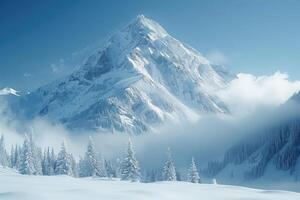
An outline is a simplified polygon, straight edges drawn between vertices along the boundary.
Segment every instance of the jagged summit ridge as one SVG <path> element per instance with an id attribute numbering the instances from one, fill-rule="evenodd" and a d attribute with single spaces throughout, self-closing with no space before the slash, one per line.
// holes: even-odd
<path id="1" fill-rule="evenodd" d="M 194 49 L 182 43 L 171 36 L 156 22 L 143 16 L 138 16 L 135 20 L 112 36 L 104 47 L 88 57 L 87 61 L 81 68 L 70 75 L 62 79 L 40 88 L 22 99 L 21 106 L 28 108 L 24 113 L 32 117 L 37 115 L 45 117 L 57 122 L 61 122 L 72 128 L 97 129 L 122 132 L 129 132 L 140 133 L 152 130 L 168 121 L 182 121 L 182 119 L 194 119 L 204 113 L 227 113 L 228 109 L 224 103 L 216 97 L 215 91 L 225 86 L 232 78 L 225 73 L 216 66 L 211 65 L 209 61 Z"/>
<path id="2" fill-rule="evenodd" d="M 152 20 L 147 18 L 143 15 L 139 15 L 135 20 L 122 30 L 123 34 L 125 32 L 129 32 L 133 35 L 131 36 L 138 36 L 136 35 L 143 36 L 147 36 L 150 38 L 148 39 L 154 40 L 160 38 L 162 38 L 168 35 L 167 31 L 161 26 L 156 22 Z"/>

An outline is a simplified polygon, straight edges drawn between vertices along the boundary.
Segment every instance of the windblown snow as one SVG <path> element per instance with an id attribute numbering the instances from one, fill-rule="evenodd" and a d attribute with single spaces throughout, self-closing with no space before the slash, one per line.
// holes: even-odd
<path id="1" fill-rule="evenodd" d="M 22 98 L 19 109 L 25 109 L 25 114 L 29 117 L 43 116 L 55 122 L 61 122 L 71 129 L 83 129 L 104 130 L 112 132 L 128 132 L 137 134 L 155 130 L 159 126 L 169 121 L 195 120 L 204 113 L 229 113 L 228 107 L 215 95 L 216 91 L 226 86 L 234 77 L 221 66 L 212 65 L 209 60 L 204 57 L 194 49 L 170 36 L 165 29 L 156 22 L 143 16 L 138 16 L 135 20 L 110 38 L 104 47 L 97 50 L 94 54 L 90 55 L 82 67 L 68 76 L 43 87 Z"/>
<path id="2" fill-rule="evenodd" d="M 0 90 L 0 96 L 3 95 L 10 95 L 21 96 L 17 93 L 19 92 L 12 88 L 2 88 L 4 89 Z"/>
<path id="3" fill-rule="evenodd" d="M 142 183 L 96 178 L 72 178 L 68 176 L 32 176 L 20 175 L 8 169 L 0 168 L 0 199 L 3 200 L 54 200 L 64 200 L 68 199 L 77 200 L 87 199 L 92 200 L 96 199 L 123 200 L 133 200 L 131 199 L 150 200 L 156 199 L 165 200 L 180 200 L 184 199 L 189 200 L 207 199 L 214 200 L 296 200 L 300 199 L 300 194 L 298 193 L 283 191 L 272 191 L 253 189 L 243 187 L 209 184 L 196 184 L 181 182 L 168 182 Z"/>

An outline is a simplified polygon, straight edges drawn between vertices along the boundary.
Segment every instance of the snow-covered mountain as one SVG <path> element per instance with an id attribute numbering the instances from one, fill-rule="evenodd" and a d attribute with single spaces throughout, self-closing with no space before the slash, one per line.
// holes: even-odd
<path id="1" fill-rule="evenodd" d="M 297 93 L 290 98 L 287 102 L 274 111 L 269 117 L 271 118 L 267 124 L 257 130 L 258 129 L 253 129 L 253 133 L 244 138 L 238 143 L 225 152 L 224 158 L 220 161 L 214 161 L 209 163 L 207 169 L 204 170 L 207 175 L 220 178 L 229 182 L 242 181 L 248 181 L 256 179 L 264 179 L 275 180 L 276 178 L 287 181 L 300 181 L 300 97 L 300 93 Z"/>
<path id="2" fill-rule="evenodd" d="M 31 93 L 22 97 L 19 108 L 25 109 L 24 114 L 29 117 L 43 116 L 55 122 L 62 122 L 68 127 L 74 129 L 96 129 L 122 132 L 141 133 L 151 130 L 167 121 L 193 120 L 203 113 L 229 113 L 228 107 L 215 95 L 216 91 L 226 86 L 235 76 L 229 73 L 221 66 L 212 65 L 209 61 L 194 49 L 170 36 L 158 23 L 141 15 L 136 18 L 128 25 L 109 39 L 105 46 L 89 56 L 82 67 L 68 76 L 42 87 Z"/>

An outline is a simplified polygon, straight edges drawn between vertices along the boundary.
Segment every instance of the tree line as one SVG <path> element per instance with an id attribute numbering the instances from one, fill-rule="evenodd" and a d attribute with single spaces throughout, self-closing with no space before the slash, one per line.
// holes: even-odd
<path id="1" fill-rule="evenodd" d="M 89 139 L 84 156 L 80 156 L 78 163 L 74 158 L 73 154 L 68 152 L 64 141 L 62 143 L 59 152 L 56 154 L 53 148 L 48 147 L 42 151 L 42 148 L 36 145 L 31 134 L 25 134 L 23 145 L 13 145 L 9 154 L 5 147 L 4 135 L 2 135 L 0 139 L 0 165 L 16 169 L 20 173 L 26 175 L 43 175 L 47 176 L 58 175 L 66 175 L 74 177 L 101 177 L 120 178 L 121 180 L 149 182 L 160 181 L 174 181 L 181 180 L 179 174 L 176 170 L 173 160 L 171 150 L 169 147 L 167 151 L 167 157 L 162 170 L 154 170 L 145 172 L 142 174 L 136 157 L 131 139 L 129 137 L 126 154 L 123 159 L 112 162 L 103 158 L 96 150 L 91 136 Z M 195 161 L 192 157 L 190 168 L 189 166 L 187 181 L 194 183 L 201 183 L 201 182 Z"/>

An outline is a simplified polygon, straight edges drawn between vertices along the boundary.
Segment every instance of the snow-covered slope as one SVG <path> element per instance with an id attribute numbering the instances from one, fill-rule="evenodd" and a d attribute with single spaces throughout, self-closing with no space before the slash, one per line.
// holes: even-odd
<path id="1" fill-rule="evenodd" d="M 300 91 L 298 92 L 297 92 L 291 97 L 290 98 L 286 103 L 286 104 L 293 103 L 293 104 L 296 103 L 296 104 L 299 103 L 300 103 Z"/>
<path id="2" fill-rule="evenodd" d="M 271 191 L 252 189 L 248 188 L 222 185 L 204 184 L 195 184 L 180 182 L 167 182 L 145 183 L 134 183 L 114 180 L 86 178 L 86 179 L 73 178 L 66 176 L 30 176 L 20 175 L 0 169 L 0 200 L 77 200 L 87 199 L 92 200 L 96 199 L 109 200 L 131 200 L 135 199 L 144 200 L 151 200 L 155 199 L 164 200 L 196 200 L 200 199 L 219 200 L 278 200 L 300 200 L 300 194 L 298 193 L 283 191 Z"/>
<path id="3" fill-rule="evenodd" d="M 268 122 L 257 130 L 253 130 L 253 134 L 248 135 L 237 144 L 232 147 L 226 152 L 223 160 L 210 163 L 205 171 L 208 175 L 221 178 L 228 182 L 243 181 L 248 181 L 256 179 L 263 179 L 274 180 L 277 175 L 278 180 L 293 181 L 300 181 L 300 107 L 300 103 L 299 99 L 300 93 L 293 96 L 284 104 L 267 116 L 271 119 L 265 120 Z"/>
<path id="4" fill-rule="evenodd" d="M 43 116 L 57 122 L 61 122 L 72 128 L 102 129 L 111 131 L 141 133 L 151 130 L 167 121 L 195 120 L 201 113 L 229 113 L 226 105 L 215 95 L 215 91 L 224 87 L 235 77 L 220 66 L 211 65 L 209 61 L 194 49 L 170 36 L 158 23 L 143 16 L 139 16 L 127 26 L 110 38 L 104 47 L 92 54 L 81 68 L 70 75 L 41 88 L 22 98 L 21 107 L 27 109 L 25 113 L 30 117 Z"/>

